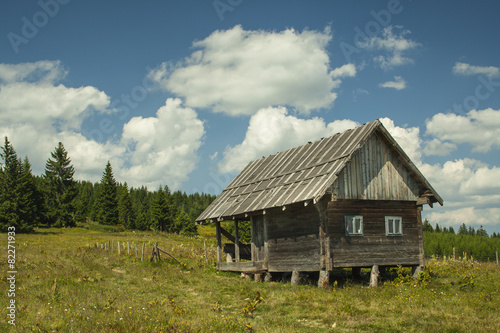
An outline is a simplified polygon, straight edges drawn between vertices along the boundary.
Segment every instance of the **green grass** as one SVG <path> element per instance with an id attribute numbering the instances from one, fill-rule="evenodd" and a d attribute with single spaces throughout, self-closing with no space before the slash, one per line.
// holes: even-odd
<path id="1" fill-rule="evenodd" d="M 238 274 L 219 272 L 215 269 L 215 242 L 211 227 L 202 227 L 200 233 L 204 236 L 190 237 L 144 232 L 111 232 L 92 228 L 56 229 L 40 229 L 34 234 L 16 236 L 17 273 L 16 280 L 16 329 L 7 324 L 7 263 L 4 259 L 0 265 L 0 284 L 3 320 L 0 324 L 0 331 L 35 332 L 243 332 L 252 330 L 258 332 L 489 332 L 500 332 L 500 268 L 492 263 L 473 263 L 469 261 L 430 261 L 418 281 L 410 279 L 408 270 L 403 268 L 391 270 L 378 288 L 368 288 L 369 276 L 365 270 L 362 279 L 352 279 L 349 271 L 341 270 L 337 271 L 330 288 L 325 290 L 309 285 L 292 286 L 288 282 L 257 283 L 249 279 L 241 279 Z M 181 265 L 162 254 L 162 260 L 157 263 L 148 261 L 154 242 L 181 261 Z M 95 246 L 96 242 L 102 243 L 115 240 L 115 250 L 109 253 Z M 116 249 L 118 241 L 131 243 L 131 255 L 127 254 L 126 245 L 119 257 Z M 145 261 L 140 260 L 140 249 L 145 241 L 148 254 Z M 4 233 L 0 246 L 6 258 L 7 238 Z M 203 244 L 207 242 L 209 263 L 205 262 Z M 135 258 L 135 243 L 139 249 L 139 257 Z"/>

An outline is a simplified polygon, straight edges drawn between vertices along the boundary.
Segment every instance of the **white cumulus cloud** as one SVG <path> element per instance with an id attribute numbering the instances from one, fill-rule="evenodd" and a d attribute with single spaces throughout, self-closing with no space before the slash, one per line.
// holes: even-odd
<path id="1" fill-rule="evenodd" d="M 53 61 L 44 60 L 31 63 L 9 64 L 0 64 L 0 82 L 9 83 L 25 81 L 30 82 L 39 82 L 52 83 L 60 81 L 62 79 L 67 75 L 67 71 L 63 68 L 61 62 L 57 60 Z"/>
<path id="2" fill-rule="evenodd" d="M 12 64 L 0 64 L 0 138 L 7 136 L 20 157 L 29 156 L 35 174 L 43 173 L 46 161 L 59 142 L 63 142 L 75 168 L 75 179 L 99 181 L 108 159 L 111 163 L 117 181 L 126 181 L 132 186 L 146 185 L 153 188 L 161 184 L 178 189 L 195 167 L 197 159 L 197 151 L 201 144 L 204 133 L 204 126 L 194 110 L 182 106 L 180 99 L 168 99 L 165 105 L 158 110 L 156 116 L 147 118 L 135 117 L 123 126 L 122 137 L 104 142 L 98 142 L 83 136 L 82 122 L 88 117 L 96 113 L 103 114 L 111 114 L 110 99 L 105 93 L 91 86 L 74 88 L 65 86 L 58 81 L 67 74 L 58 61 L 41 61 L 34 63 Z"/>
<path id="3" fill-rule="evenodd" d="M 149 73 L 149 77 L 160 84 L 163 88 L 184 99 L 186 107 L 199 108 L 210 108 L 215 112 L 221 112 L 231 115 L 250 115 L 267 106 L 286 105 L 305 113 L 315 109 L 330 107 L 338 95 L 334 91 L 341 83 L 340 78 L 356 76 L 355 65 L 348 64 L 336 69 L 330 69 L 330 60 L 326 47 L 332 38 L 329 28 L 322 32 L 306 30 L 300 32 L 290 29 L 278 32 L 244 30 L 241 26 L 237 25 L 231 29 L 216 31 L 203 40 L 194 42 L 192 47 L 196 49 L 188 58 L 177 64 L 165 63 Z"/>
<path id="4" fill-rule="evenodd" d="M 482 225 L 486 227 L 489 226 L 496 226 L 499 222 L 498 216 L 500 216 L 500 208 L 495 208 L 477 209 L 474 207 L 466 207 L 462 208 L 459 208 L 455 210 L 448 210 L 432 211 L 425 216 L 433 223 L 438 223 L 441 227 L 446 226 L 453 226 L 456 232 L 458 227 L 464 223 L 468 226 L 473 226 L 476 228 Z"/>
<path id="5" fill-rule="evenodd" d="M 386 88 L 392 88 L 397 90 L 401 90 L 406 88 L 406 81 L 400 76 L 394 76 L 394 81 L 389 81 L 382 83 L 379 84 L 379 87 Z"/>
<path id="6" fill-rule="evenodd" d="M 181 100 L 169 98 L 164 105 L 157 112 L 156 117 L 145 118 L 141 117 L 134 117 L 123 127 L 122 141 L 129 149 L 127 160 L 131 166 L 122 170 L 122 178 L 133 180 L 128 182 L 133 186 L 155 186 L 159 183 L 175 188 L 179 188 L 183 181 L 187 180 L 187 176 L 195 167 L 198 159 L 197 152 L 202 143 L 202 139 L 205 132 L 203 122 L 197 118 L 197 114 L 193 109 L 182 106 Z"/>
<path id="7" fill-rule="evenodd" d="M 413 63 L 414 60 L 404 55 L 404 53 L 421 45 L 421 44 L 409 39 L 405 38 L 405 35 L 409 34 L 410 30 L 403 30 L 403 27 L 390 25 L 383 29 L 381 37 L 377 36 L 372 37 L 365 42 L 359 43 L 359 47 L 367 50 L 386 51 L 386 54 L 377 56 L 373 59 L 380 65 L 380 67 L 386 70 L 394 68 L 394 67 Z"/>
<path id="8" fill-rule="evenodd" d="M 452 113 L 447 114 L 439 113 L 435 115 L 430 119 L 426 121 L 426 134 L 433 135 L 442 141 L 446 140 L 456 144 L 460 144 L 467 143 L 472 145 L 475 152 L 487 152 L 492 149 L 500 149 L 500 110 L 495 110 L 490 108 L 483 110 L 471 110 L 465 116 Z"/>
<path id="9" fill-rule="evenodd" d="M 457 145 L 452 143 L 447 142 L 443 142 L 440 140 L 436 138 L 433 139 L 433 140 L 426 142 L 425 148 L 423 150 L 424 155 L 430 156 L 434 155 L 435 156 L 444 156 L 457 149 Z"/>
<path id="10" fill-rule="evenodd" d="M 500 70 L 498 67 L 490 66 L 476 66 L 465 63 L 460 62 L 456 62 L 452 70 L 453 74 L 458 75 L 468 76 L 473 75 L 483 75 L 491 77 L 498 77 L 500 74 Z"/>

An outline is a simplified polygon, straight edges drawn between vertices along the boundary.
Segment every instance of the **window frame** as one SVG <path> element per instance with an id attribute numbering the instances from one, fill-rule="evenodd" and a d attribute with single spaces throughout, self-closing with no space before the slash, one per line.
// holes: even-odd
<path id="1" fill-rule="evenodd" d="M 362 236 L 364 235 L 363 230 L 363 216 L 361 215 L 345 215 L 344 217 L 345 235 L 348 236 Z M 352 224 L 356 219 L 360 219 L 360 226 L 359 230 L 355 231 L 355 226 L 356 225 Z M 350 222 L 352 228 L 353 232 L 349 232 L 349 224 Z"/>
<path id="2" fill-rule="evenodd" d="M 402 217 L 400 216 L 385 216 L 385 228 L 386 236 L 403 236 L 403 226 Z M 396 232 L 397 228 L 396 221 L 399 221 L 399 232 Z M 390 232 L 390 224 L 392 224 L 392 232 Z M 392 223 L 389 221 L 392 220 Z"/>

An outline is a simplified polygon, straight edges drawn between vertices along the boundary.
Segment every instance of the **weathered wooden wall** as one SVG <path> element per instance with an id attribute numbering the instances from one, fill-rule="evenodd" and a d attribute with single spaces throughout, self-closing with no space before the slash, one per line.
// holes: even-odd
<path id="1" fill-rule="evenodd" d="M 277 212 L 264 215 L 267 231 L 268 270 L 276 272 L 283 272 L 295 270 L 300 271 L 316 271 L 320 270 L 320 248 L 319 231 L 320 223 L 318 210 L 311 204 L 305 207 L 302 203 L 297 205 L 288 206 L 285 211 L 278 210 Z"/>
<path id="2" fill-rule="evenodd" d="M 331 251 L 334 267 L 370 267 L 374 265 L 388 266 L 403 265 L 420 265 L 420 242 L 418 224 L 419 218 L 416 214 L 420 214 L 415 202 L 405 201 L 342 200 L 329 202 L 327 212 Z M 346 236 L 344 219 L 345 215 L 363 215 L 363 236 Z M 386 236 L 385 227 L 385 216 L 401 216 L 403 225 L 403 236 Z"/>
<path id="3" fill-rule="evenodd" d="M 419 194 L 419 186 L 414 177 L 394 150 L 389 146 L 384 138 L 379 134 L 371 136 L 360 149 L 353 154 L 351 160 L 339 174 L 337 179 L 332 186 L 332 192 L 340 199 L 395 200 L 416 200 Z"/>

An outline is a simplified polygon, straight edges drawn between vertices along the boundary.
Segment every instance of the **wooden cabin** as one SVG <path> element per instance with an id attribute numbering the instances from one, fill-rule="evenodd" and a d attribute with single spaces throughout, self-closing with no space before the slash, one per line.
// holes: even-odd
<path id="1" fill-rule="evenodd" d="M 443 200 L 432 187 L 379 120 L 335 135 L 250 162 L 197 219 L 198 222 L 207 221 L 216 222 L 217 244 L 217 266 L 219 270 L 251 273 L 276 272 L 306 272 L 319 271 L 324 278 L 334 268 L 354 268 L 380 266 L 423 266 L 424 258 L 421 213 L 424 205 L 443 204 Z M 251 221 L 251 245 L 239 244 L 238 225 L 240 221 Z M 235 221 L 234 236 L 221 228 L 220 221 Z M 235 243 L 225 247 L 228 259 L 223 261 L 221 234 Z"/>

